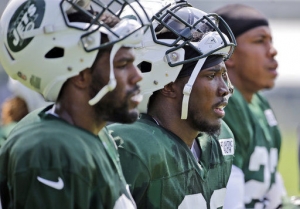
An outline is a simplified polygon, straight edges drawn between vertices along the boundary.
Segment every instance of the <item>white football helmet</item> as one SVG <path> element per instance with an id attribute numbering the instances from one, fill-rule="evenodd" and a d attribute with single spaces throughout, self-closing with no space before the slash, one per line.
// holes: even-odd
<path id="1" fill-rule="evenodd" d="M 140 103 L 139 108 L 141 112 L 147 112 L 147 106 L 149 98 L 153 92 L 163 88 L 167 84 L 175 81 L 184 64 L 192 62 L 198 61 L 188 82 L 185 86 L 183 93 L 184 95 L 182 106 L 182 111 L 181 118 L 186 120 L 187 116 L 189 97 L 195 80 L 199 72 L 207 57 L 211 55 L 222 55 L 226 61 L 231 55 L 236 45 L 236 41 L 232 32 L 228 26 L 222 18 L 216 14 L 208 14 L 200 10 L 193 7 L 184 1 L 169 1 L 167 5 L 155 0 L 145 0 L 141 2 L 151 20 L 150 28 L 144 36 L 140 45 L 136 50 L 136 62 L 143 74 L 143 79 L 140 83 L 142 93 L 144 97 L 143 101 Z M 199 56 L 185 60 L 185 49 L 187 46 L 199 53 Z M 230 34 L 229 38 L 219 30 L 219 24 L 223 24 Z"/>
<path id="2" fill-rule="evenodd" d="M 76 75 L 81 71 L 92 66 L 96 58 L 98 51 L 107 47 L 113 46 L 110 61 L 111 69 L 113 69 L 112 61 L 116 53 L 121 46 L 132 46 L 140 41 L 149 21 L 143 13 L 143 9 L 137 0 L 24 0 L 10 0 L 0 20 L 0 61 L 8 75 L 14 79 L 18 80 L 26 86 L 42 94 L 47 101 L 56 101 L 62 86 L 67 79 Z M 127 19 L 122 20 L 112 28 L 99 19 L 105 14 L 113 15 L 115 18 L 119 18 L 125 6 L 131 7 L 131 2 L 137 2 L 135 7 L 139 7 L 139 13 L 134 13 L 137 20 Z M 97 103 L 105 93 L 112 90 L 116 85 L 113 70 L 110 71 L 110 81 L 108 85 L 104 87 L 98 95 L 89 102 L 92 105 Z M 101 33 L 106 34 L 109 40 L 105 43 L 101 42 Z M 85 20 L 72 19 L 69 17 L 77 13 Z M 143 15 L 143 19 L 139 18 L 139 14 Z M 133 13 L 136 10 L 132 8 Z"/>

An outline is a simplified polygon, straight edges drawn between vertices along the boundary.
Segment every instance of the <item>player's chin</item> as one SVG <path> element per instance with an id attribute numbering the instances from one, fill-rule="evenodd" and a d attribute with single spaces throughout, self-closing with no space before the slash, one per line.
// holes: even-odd
<path id="1" fill-rule="evenodd" d="M 275 82 L 269 82 L 265 84 L 261 89 L 271 89 L 275 86 Z"/>
<path id="2" fill-rule="evenodd" d="M 211 129 L 216 130 L 220 129 L 221 128 L 221 124 L 222 120 L 223 119 L 220 118 L 210 121 L 209 126 L 210 124 Z"/>
<path id="3" fill-rule="evenodd" d="M 127 111 L 122 110 L 124 111 L 120 112 L 117 114 L 111 119 L 114 119 L 109 121 L 111 121 L 120 123 L 125 124 L 129 124 L 133 123 L 137 120 L 139 116 L 139 112 L 135 110 Z"/>
<path id="4" fill-rule="evenodd" d="M 139 117 L 139 112 L 137 108 L 132 108 L 134 109 L 130 109 L 128 113 L 128 123 L 132 123 L 136 121 Z"/>
<path id="5" fill-rule="evenodd" d="M 266 78 L 265 80 L 261 82 L 261 86 L 262 88 L 260 89 L 272 89 L 275 85 L 275 78 L 267 78 L 269 79 Z"/>
<path id="6" fill-rule="evenodd" d="M 218 135 L 220 133 L 221 123 L 221 119 L 212 119 L 214 120 L 209 120 L 203 121 L 199 123 L 198 122 L 198 127 L 201 132 L 205 132 L 210 135 Z"/>
<path id="7" fill-rule="evenodd" d="M 224 117 L 220 118 L 219 118 L 214 121 L 214 123 L 212 123 L 212 126 L 216 128 L 217 130 L 219 128 L 220 129 L 222 121 L 222 118 Z"/>

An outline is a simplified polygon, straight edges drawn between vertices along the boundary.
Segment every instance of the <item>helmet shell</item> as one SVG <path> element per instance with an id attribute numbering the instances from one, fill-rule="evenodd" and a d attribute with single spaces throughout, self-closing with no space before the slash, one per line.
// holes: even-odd
<path id="1" fill-rule="evenodd" d="M 9 76 L 19 81 L 26 86 L 40 93 L 49 101 L 56 101 L 61 88 L 63 84 L 67 79 L 76 75 L 81 71 L 92 66 L 97 54 L 97 51 L 86 52 L 80 41 L 82 36 L 86 31 L 87 24 L 83 23 L 74 23 L 83 30 L 69 27 L 65 24 L 65 18 L 60 5 L 62 0 L 41 0 L 37 1 L 29 0 L 11 0 L 4 12 L 1 18 L 0 25 L 1 29 L 0 40 L 0 61 Z M 100 32 L 93 32 L 89 37 L 91 45 L 96 46 L 100 44 Z M 51 52 L 57 52 L 55 57 L 50 56 Z"/>

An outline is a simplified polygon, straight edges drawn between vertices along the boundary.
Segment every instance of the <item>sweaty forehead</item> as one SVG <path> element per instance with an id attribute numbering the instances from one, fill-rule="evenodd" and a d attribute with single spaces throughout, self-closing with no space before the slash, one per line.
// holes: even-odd
<path id="1" fill-rule="evenodd" d="M 226 70 L 226 66 L 223 60 L 221 63 L 220 61 L 220 63 L 210 67 L 206 68 L 202 70 L 203 72 L 206 71 L 222 71 Z"/>

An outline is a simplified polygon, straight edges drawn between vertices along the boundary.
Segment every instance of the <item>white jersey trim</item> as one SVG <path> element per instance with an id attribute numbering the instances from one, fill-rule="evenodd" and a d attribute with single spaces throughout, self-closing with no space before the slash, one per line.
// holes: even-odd
<path id="1" fill-rule="evenodd" d="M 242 170 L 236 166 L 232 165 L 231 173 L 229 179 L 228 183 L 227 183 L 225 200 L 223 209 L 245 209 L 244 200 L 245 189 L 244 174 Z"/>

